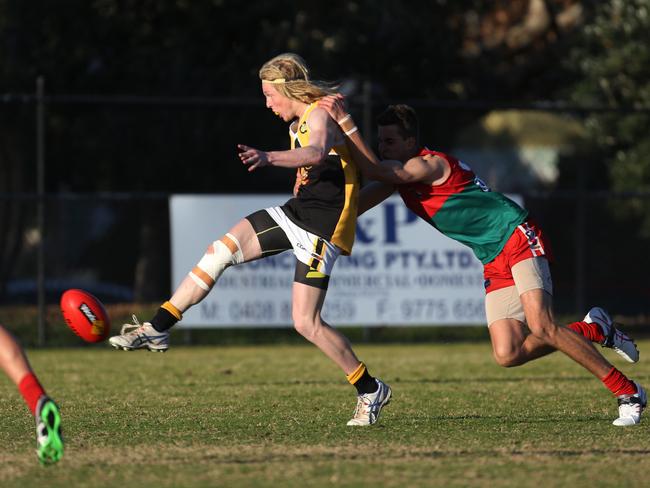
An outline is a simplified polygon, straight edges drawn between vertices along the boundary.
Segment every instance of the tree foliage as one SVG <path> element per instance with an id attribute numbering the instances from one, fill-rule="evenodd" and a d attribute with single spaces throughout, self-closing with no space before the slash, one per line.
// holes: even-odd
<path id="1" fill-rule="evenodd" d="M 552 98 L 581 76 L 586 80 L 575 85 L 574 100 L 584 103 L 605 103 L 617 106 L 648 102 L 648 0 L 613 1 L 577 0 L 417 0 L 406 2 L 367 0 L 294 2 L 287 0 L 242 2 L 235 0 L 0 0 L 0 93 L 33 93 L 36 77 L 44 76 L 47 94 L 222 97 L 230 103 L 197 105 L 105 103 L 47 103 L 46 192 L 77 192 L 290 192 L 293 173 L 268 168 L 251 174 L 237 161 L 235 144 L 244 143 L 264 149 L 287 148 L 286 126 L 265 109 L 256 72 L 262 63 L 281 52 L 296 51 L 306 58 L 316 79 L 372 81 L 375 99 L 527 101 Z M 609 160 L 615 188 L 631 188 L 631 182 L 648 185 L 647 115 L 598 114 L 589 118 L 590 130 Z M 0 104 L 0 192 L 34 192 L 34 106 Z M 5 236 L 15 235 L 12 246 L 0 246 L 0 285 L 16 265 L 16 249 L 23 249 L 24 216 L 16 211 L 21 201 L 0 201 L 0 228 Z M 428 140 L 439 146 L 483 114 L 476 111 L 434 111 L 421 109 Z M 140 231 L 141 255 L 147 255 L 166 229 L 148 230 L 146 223 L 156 221 L 157 209 L 133 214 L 115 224 L 114 239 Z M 584 23 L 584 7 L 595 9 L 573 63 L 561 64 Z M 113 248 L 113 241 L 102 237 L 88 260 Z M 101 274 L 108 281 L 127 281 L 112 274 L 117 267 L 108 259 Z"/>
<path id="2" fill-rule="evenodd" d="M 238 141 L 271 149 L 286 147 L 285 127 L 265 111 L 256 72 L 263 62 L 282 51 L 295 51 L 305 56 L 316 78 L 372 80 L 379 96 L 406 99 L 546 99 L 562 77 L 560 69 L 543 69 L 557 53 L 558 28 L 551 15 L 529 33 L 531 6 L 541 6 L 553 14 L 566 0 L 517 0 L 496 2 L 484 0 L 419 0 L 408 2 L 357 0 L 334 2 L 316 0 L 302 4 L 284 0 L 242 3 L 234 0 L 92 0 L 28 1 L 0 0 L 0 92 L 32 92 L 37 75 L 45 77 L 48 95 L 79 94 L 238 97 L 259 97 L 259 105 L 186 108 L 56 104 L 48 106 L 48 190 L 105 191 L 218 191 L 275 189 L 287 178 L 281 173 L 259 178 L 245 173 L 234 162 L 234 146 Z M 446 136 L 455 130 L 448 119 L 439 128 Z"/>
<path id="3" fill-rule="evenodd" d="M 384 93 L 405 97 L 448 97 L 448 80 L 460 74 L 456 56 L 458 39 L 447 19 L 462 7 L 454 2 L 420 0 L 409 3 L 361 0 L 335 3 L 320 0 L 303 4 L 287 1 L 241 3 L 233 0 L 190 1 L 176 0 L 76 0 L 19 2 L 0 0 L 0 74 L 0 92 L 32 92 L 37 75 L 45 77 L 47 94 L 194 96 L 256 99 L 240 106 L 158 107 L 52 104 L 48 106 L 48 190 L 104 191 L 241 191 L 260 190 L 283 191 L 284 173 L 260 176 L 246 174 L 236 162 L 234 144 L 241 142 L 270 149 L 287 147 L 286 127 L 266 112 L 260 92 L 257 71 L 263 62 L 282 51 L 296 51 L 304 56 L 312 68 L 314 77 L 332 80 L 353 78 L 377 80 Z"/>
<path id="4" fill-rule="evenodd" d="M 604 106 L 615 108 L 646 108 L 644 112 L 594 112 L 587 117 L 586 126 L 595 145 L 603 154 L 607 163 L 611 188 L 621 191 L 650 190 L 650 115 L 647 110 L 650 105 L 650 0 L 609 0 L 596 3 L 592 13 L 593 18 L 586 27 L 578 45 L 572 51 L 570 61 L 577 74 L 577 82 L 571 87 L 571 98 L 580 104 Z M 644 233 L 650 237 L 650 208 L 640 199 L 616 203 L 622 214 L 631 211 L 644 217 Z"/>

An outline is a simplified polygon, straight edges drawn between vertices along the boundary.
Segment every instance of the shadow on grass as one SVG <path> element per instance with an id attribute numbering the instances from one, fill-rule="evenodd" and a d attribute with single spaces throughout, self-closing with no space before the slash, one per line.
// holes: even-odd
<path id="1" fill-rule="evenodd" d="M 612 420 L 607 416 L 601 416 L 591 415 L 576 417 L 559 416 L 539 418 L 524 417 L 520 418 L 507 415 L 488 415 L 471 414 L 467 415 L 447 416 L 432 416 L 410 417 L 424 421 L 448 421 L 485 420 L 493 420 L 510 424 L 545 424 L 549 423 L 558 424 L 568 424 L 594 422 L 607 422 Z"/>
<path id="2" fill-rule="evenodd" d="M 379 456 L 390 456 L 391 461 L 410 459 L 449 458 L 530 458 L 539 457 L 562 458 L 599 457 L 609 457 L 613 455 L 626 456 L 646 456 L 650 453 L 649 449 L 574 449 L 568 450 L 532 449 L 528 450 L 512 449 L 480 449 L 474 450 L 462 449 L 436 450 L 409 448 L 402 449 L 380 448 L 378 453 L 377 449 L 351 451 L 334 447 L 330 449 L 320 446 L 310 452 L 269 452 L 262 454 L 241 454 L 235 456 L 216 454 L 206 454 L 200 457 L 201 460 L 216 464 L 252 465 L 277 462 L 300 461 L 332 460 L 341 459 L 347 462 L 352 461 L 374 460 Z"/>
<path id="3" fill-rule="evenodd" d="M 488 378 L 483 377 L 467 379 L 463 378 L 439 378 L 433 379 L 427 378 L 410 380 L 398 378 L 391 379 L 390 377 L 382 378 L 391 385 L 400 384 L 454 384 L 460 381 L 464 383 L 499 383 L 542 382 L 579 382 L 594 381 L 594 378 L 588 377 L 568 377 L 546 376 L 528 376 L 526 377 Z M 255 382 L 242 380 L 241 382 L 231 382 L 221 384 L 217 386 L 234 386 L 241 385 L 261 387 L 291 386 L 300 385 L 340 386 L 344 383 L 340 381 L 326 380 L 296 380 Z M 229 375 L 232 373 L 221 373 L 225 375 Z"/>
<path id="4" fill-rule="evenodd" d="M 510 376 L 506 377 L 486 377 L 464 378 L 439 378 L 403 379 L 399 377 L 394 378 L 391 382 L 397 384 L 397 383 L 412 384 L 424 384 L 428 383 L 437 384 L 447 384 L 456 383 L 460 381 L 464 383 L 507 383 L 530 382 L 575 382 L 594 381 L 594 378 L 586 376 L 527 376 L 523 377 Z"/>

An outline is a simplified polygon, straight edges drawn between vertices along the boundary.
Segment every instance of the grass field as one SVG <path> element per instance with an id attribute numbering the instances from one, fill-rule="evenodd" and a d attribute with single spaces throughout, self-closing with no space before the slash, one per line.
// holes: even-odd
<path id="1" fill-rule="evenodd" d="M 369 428 L 346 428 L 355 404 L 354 390 L 332 364 L 312 346 L 286 345 L 243 347 L 174 347 L 166 354 L 115 351 L 108 348 L 29 350 L 30 359 L 44 383 L 61 406 L 67 445 L 66 457 L 57 465 L 43 468 L 35 460 L 33 422 L 12 383 L 0 377 L 0 445 L 0 486 L 94 487 L 251 486 L 545 486 L 608 486 L 641 485 L 650 467 L 650 418 L 637 427 L 622 429 L 610 425 L 617 413 L 615 401 L 598 381 L 559 353 L 520 368 L 504 369 L 493 364 L 488 343 L 424 345 L 362 346 L 356 348 L 373 372 L 392 385 L 394 398 L 377 425 Z M 623 365 L 614 354 L 606 354 L 622 370 L 646 385 L 650 384 L 650 363 L 644 362 L 643 351 L 650 350 L 650 341 L 641 341 L 642 359 L 638 365 Z"/>

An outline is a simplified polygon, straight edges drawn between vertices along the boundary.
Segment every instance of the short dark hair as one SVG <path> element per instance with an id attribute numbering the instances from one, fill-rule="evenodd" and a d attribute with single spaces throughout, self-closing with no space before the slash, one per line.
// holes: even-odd
<path id="1" fill-rule="evenodd" d="M 389 105 L 386 110 L 377 117 L 377 126 L 397 125 L 400 135 L 405 138 L 414 137 L 419 144 L 419 124 L 417 114 L 413 108 L 404 104 L 400 104 L 396 105 Z"/>

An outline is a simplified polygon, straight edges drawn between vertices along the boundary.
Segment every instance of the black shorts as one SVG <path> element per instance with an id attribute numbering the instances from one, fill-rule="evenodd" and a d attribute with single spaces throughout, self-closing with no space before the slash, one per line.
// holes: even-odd
<path id="1" fill-rule="evenodd" d="M 266 210 L 260 210 L 245 217 L 251 224 L 256 233 L 262 252 L 262 258 L 280 253 L 289 250 L 293 250 L 293 245 L 283 230 L 273 218 L 269 214 Z M 309 265 L 304 263 L 296 259 L 296 266 L 294 276 L 294 281 L 325 290 L 328 288 L 329 280 L 329 275 L 322 275 L 314 266 L 317 264 Z"/>

